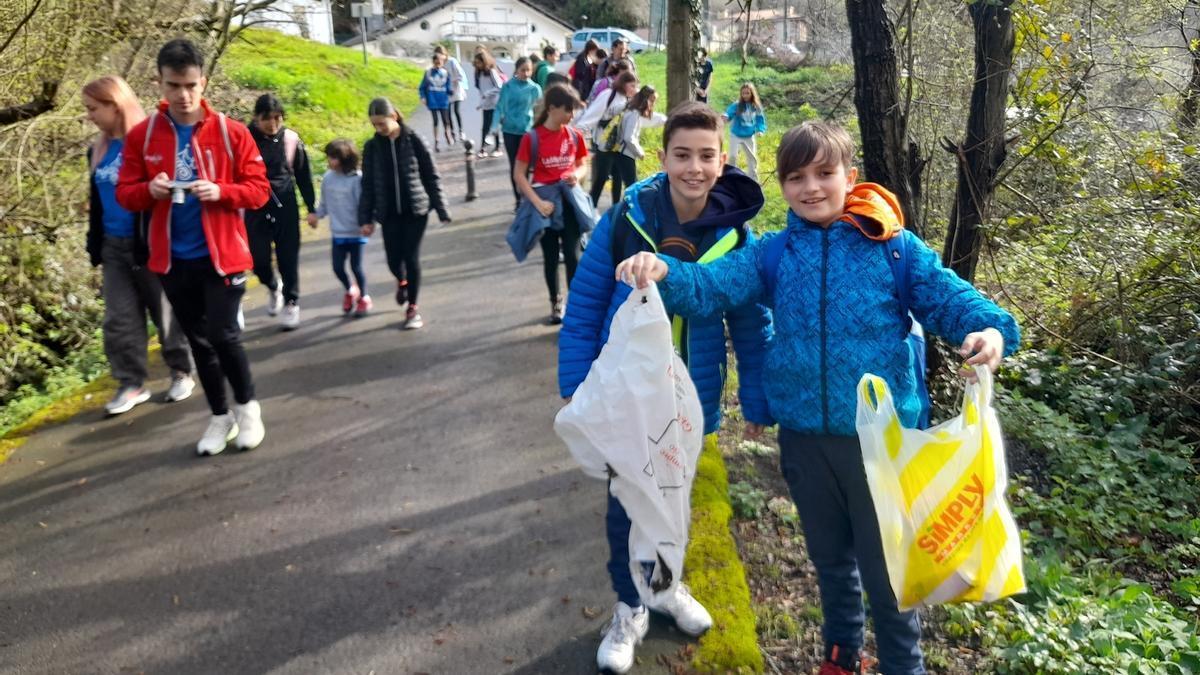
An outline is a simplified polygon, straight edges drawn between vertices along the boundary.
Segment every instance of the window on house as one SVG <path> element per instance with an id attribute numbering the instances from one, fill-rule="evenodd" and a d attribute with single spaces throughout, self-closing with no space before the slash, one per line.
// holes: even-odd
<path id="1" fill-rule="evenodd" d="M 477 23 L 478 21 L 478 14 L 477 10 L 471 9 L 461 9 L 455 11 L 455 20 L 460 22 Z"/>

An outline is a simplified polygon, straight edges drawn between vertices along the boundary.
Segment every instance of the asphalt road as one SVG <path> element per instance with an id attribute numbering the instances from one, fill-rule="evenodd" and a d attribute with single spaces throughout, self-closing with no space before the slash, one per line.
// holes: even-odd
<path id="1" fill-rule="evenodd" d="M 360 321 L 341 317 L 340 288 L 329 269 L 328 242 L 306 243 L 302 250 L 302 326 L 286 334 L 264 313 L 261 288 L 248 295 L 246 342 L 268 433 L 259 450 L 200 459 L 192 451 L 209 417 L 200 392 L 182 404 L 149 403 L 112 420 L 93 412 L 38 433 L 0 471 L 0 673 L 450 673 L 588 673 L 614 598 L 608 586 L 603 528 L 604 485 L 583 477 L 551 429 L 559 403 L 556 384 L 556 329 L 543 324 L 550 308 L 537 255 L 517 266 L 503 241 L 512 206 L 503 157 L 480 162 L 481 199 L 466 205 L 461 156 L 457 149 L 439 156 L 455 222 L 429 231 L 423 248 L 422 331 L 404 332 L 378 233 L 368 246 L 368 276 L 378 309 Z M 637 672 L 666 672 L 653 661 L 682 644 L 681 635 L 658 620 Z M 158 394 L 167 385 L 161 365 L 152 387 Z M 417 113 L 411 123 L 428 134 L 428 119 Z"/>

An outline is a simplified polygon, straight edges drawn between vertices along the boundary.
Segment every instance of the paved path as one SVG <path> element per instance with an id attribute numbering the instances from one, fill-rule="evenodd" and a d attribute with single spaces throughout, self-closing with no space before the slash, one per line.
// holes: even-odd
<path id="1" fill-rule="evenodd" d="M 512 209 L 504 158 L 481 162 L 481 200 L 464 205 L 464 180 L 458 153 L 441 153 L 455 223 L 428 233 L 423 251 L 422 330 L 404 333 L 378 236 L 369 244 L 368 271 L 378 310 L 360 321 L 341 318 L 340 289 L 328 268 L 328 243 L 306 243 L 302 251 L 302 327 L 282 334 L 262 310 L 261 288 L 248 296 L 246 341 L 269 434 L 258 451 L 198 459 L 192 451 L 209 415 L 199 392 L 184 404 L 149 403 L 113 420 L 90 413 L 40 433 L 0 468 L 0 673 L 403 673 L 588 673 L 613 600 L 604 568 L 603 485 L 582 476 L 550 428 L 559 404 L 555 374 L 556 330 L 543 324 L 549 309 L 537 252 L 523 267 L 515 264 L 503 240 Z M 654 672 L 655 654 L 679 648 L 679 635 L 658 621 L 637 672 Z M 415 114 L 412 124 L 427 131 L 428 120 Z M 153 390 L 166 387 L 161 369 Z"/>

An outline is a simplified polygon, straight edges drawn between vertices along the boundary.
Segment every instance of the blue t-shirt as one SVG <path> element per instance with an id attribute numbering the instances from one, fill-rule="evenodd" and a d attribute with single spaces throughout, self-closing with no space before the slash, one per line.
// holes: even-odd
<path id="1" fill-rule="evenodd" d="M 187 192 L 183 204 L 172 204 L 170 235 L 172 257 L 186 260 L 202 258 L 210 255 L 205 234 L 203 229 L 201 213 L 202 205 L 195 196 Z M 174 181 L 193 181 L 199 179 L 190 143 L 196 126 L 183 126 L 172 121 L 177 135 L 177 149 Z"/>
<path id="2" fill-rule="evenodd" d="M 116 200 L 115 190 L 122 161 L 121 157 L 123 141 L 119 139 L 111 139 L 103 157 L 97 165 L 93 175 L 102 205 L 102 218 L 105 235 L 113 237 L 131 238 L 134 232 L 135 215 L 124 209 Z"/>

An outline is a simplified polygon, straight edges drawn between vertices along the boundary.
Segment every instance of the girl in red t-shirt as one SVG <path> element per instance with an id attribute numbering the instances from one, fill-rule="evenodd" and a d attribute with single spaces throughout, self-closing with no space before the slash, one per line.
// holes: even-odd
<path id="1" fill-rule="evenodd" d="M 520 192 L 543 216 L 550 217 L 554 215 L 556 204 L 545 197 L 555 192 L 560 182 L 572 187 L 577 186 L 586 173 L 585 159 L 588 154 L 583 134 L 569 125 L 575 114 L 583 105 L 573 88 L 560 84 L 549 87 L 544 94 L 541 109 L 534 122 L 533 129 L 525 134 L 518 149 L 514 169 L 514 179 Z M 568 200 L 562 200 L 562 229 L 546 228 L 541 237 L 545 278 L 552 306 L 550 321 L 553 325 L 560 324 L 565 311 L 564 295 L 560 292 L 558 268 L 560 250 L 565 264 L 568 288 L 574 275 L 580 252 L 580 219 Z M 534 158 L 531 147 L 533 134 L 537 135 L 537 152 Z M 527 175 L 532 167 L 532 183 Z"/>

